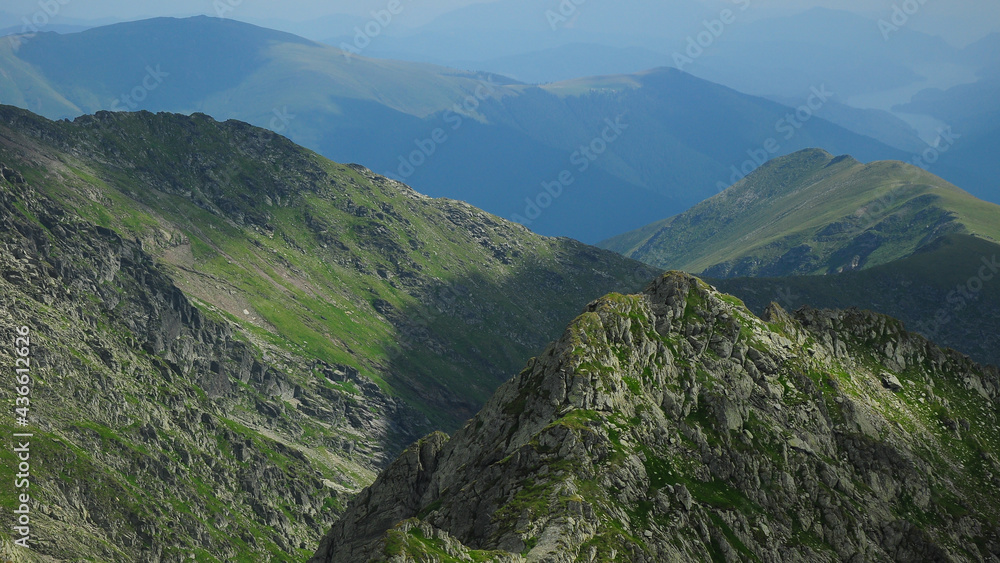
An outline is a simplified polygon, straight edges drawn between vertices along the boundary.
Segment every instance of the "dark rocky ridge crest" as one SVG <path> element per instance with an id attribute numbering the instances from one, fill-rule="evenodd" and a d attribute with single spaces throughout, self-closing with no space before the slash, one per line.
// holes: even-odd
<path id="1" fill-rule="evenodd" d="M 610 295 L 591 304 L 558 341 L 497 392 L 481 412 L 450 439 L 434 434 L 411 447 L 356 499 L 327 535 L 311 562 L 498 560 L 521 561 L 695 561 L 722 560 L 976 561 L 1000 557 L 997 503 L 980 493 L 1000 486 L 997 427 L 1000 380 L 996 368 L 977 365 L 964 356 L 906 332 L 899 321 L 869 312 L 801 310 L 791 315 L 773 304 L 763 320 L 755 317 L 738 301 L 685 274 L 667 273 L 639 296 Z"/>

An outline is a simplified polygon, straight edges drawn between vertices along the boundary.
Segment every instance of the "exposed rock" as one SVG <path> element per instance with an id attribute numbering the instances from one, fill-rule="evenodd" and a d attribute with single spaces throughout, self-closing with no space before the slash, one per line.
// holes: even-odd
<path id="1" fill-rule="evenodd" d="M 29 184 L 9 185 L 21 176 L 0 165 L 0 303 L 0 334 L 12 344 L 19 326 L 30 328 L 32 368 L 30 426 L 32 433 L 32 554 L 44 560 L 179 561 L 180 554 L 206 548 L 223 560 L 279 552 L 292 553 L 317 539 L 349 496 L 366 484 L 356 476 L 374 473 L 385 445 L 409 439 L 405 427 L 410 411 L 355 372 L 357 395 L 328 388 L 312 374 L 337 367 L 246 341 L 232 325 L 193 304 L 138 244 L 68 213 Z M 342 463 L 356 456 L 354 475 L 330 467 L 324 481 L 314 460 L 317 450 Z M 311 443 L 301 438 L 305 428 L 355 437 L 355 442 Z M 13 347 L 0 347 L 2 364 L 14 366 Z M 11 385 L 0 388 L 4 402 L 13 401 Z M 287 409 L 291 398 L 303 408 Z"/>
<path id="2" fill-rule="evenodd" d="M 591 304 L 564 334 L 495 395 L 475 418 L 449 440 L 437 434 L 411 448 L 353 503 L 327 535 L 311 562 L 448 561 L 427 537 L 444 538 L 456 560 L 490 560 L 483 553 L 503 552 L 507 558 L 532 562 L 761 560 L 768 561 L 980 561 L 1000 558 L 999 506 L 983 492 L 1000 485 L 997 411 L 1000 383 L 996 368 L 983 367 L 903 330 L 897 321 L 868 312 L 803 310 L 792 316 L 773 305 L 766 324 L 733 299 L 684 274 L 667 273 L 639 296 L 610 295 Z M 978 413 L 959 444 L 940 417 L 943 410 Z M 891 395 L 883 389 L 883 373 L 897 373 L 901 388 Z"/>
<path id="3" fill-rule="evenodd" d="M 882 383 L 885 388 L 891 391 L 895 392 L 903 390 L 903 385 L 896 376 L 890 373 L 886 372 L 882 374 Z"/>
<path id="4" fill-rule="evenodd" d="M 0 336 L 13 343 L 14 328 L 29 323 L 38 344 L 33 360 L 40 369 L 31 397 L 39 449 L 31 487 L 41 507 L 31 529 L 40 539 L 32 553 L 66 560 L 175 561 L 196 553 L 205 560 L 255 560 L 314 547 L 345 504 L 405 447 L 434 427 L 454 429 L 468 419 L 500 384 L 592 298 L 617 288 L 636 288 L 656 275 L 652 268 L 574 241 L 543 237 L 463 203 L 427 197 L 361 166 L 332 163 L 276 134 L 235 121 L 217 122 L 208 116 L 112 112 L 53 122 L 14 107 L 0 105 Z M 0 364 L 13 365 L 12 348 L 0 346 Z M 0 403 L 13 401 L 13 386 L 0 386 Z M 0 544 L 11 533 L 0 527 Z"/>

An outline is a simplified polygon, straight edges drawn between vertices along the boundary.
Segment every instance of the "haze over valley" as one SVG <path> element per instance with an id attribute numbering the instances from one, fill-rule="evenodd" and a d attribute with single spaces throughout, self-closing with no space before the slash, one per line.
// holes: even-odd
<path id="1" fill-rule="evenodd" d="M 1000 423 L 1000 5 L 993 1 L 705 0 L 683 2 L 570 0 L 177 1 L 7 0 L 0 9 L 0 343 L 0 435 L 0 560 L 22 562 L 308 561 L 312 563 L 778 561 L 1000 561 Z"/>

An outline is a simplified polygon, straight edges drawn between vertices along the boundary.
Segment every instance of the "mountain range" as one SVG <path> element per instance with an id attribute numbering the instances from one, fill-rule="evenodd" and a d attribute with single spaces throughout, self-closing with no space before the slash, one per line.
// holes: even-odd
<path id="1" fill-rule="evenodd" d="M 537 232 L 595 242 L 679 212 L 721 190 L 770 158 L 816 145 L 865 160 L 909 159 L 912 155 L 813 116 L 839 99 L 837 90 L 821 80 L 808 86 L 791 108 L 765 99 L 748 96 L 675 70 L 661 69 L 632 74 L 578 79 L 541 86 L 525 84 L 490 73 L 467 72 L 424 64 L 372 59 L 290 35 L 228 20 L 198 17 L 186 19 L 161 18 L 102 27 L 72 34 L 41 33 L 20 43 L 0 43 L 0 68 L 7 78 L 0 86 L 0 100 L 58 120 L 109 109 L 207 113 L 219 119 L 237 119 L 272 129 L 339 162 L 355 162 L 411 185 L 429 195 L 461 199 L 505 218 L 518 220 Z M 946 177 L 954 171 L 941 165 L 936 171 Z M 967 189 L 992 193 L 978 184 Z M 622 124 L 609 131 L 607 122 Z"/>
<path id="2" fill-rule="evenodd" d="M 9 106 L 0 108 L 0 177 L 3 183 L 3 331 L 12 338 L 25 325 L 35 337 L 31 416 L 35 547 L 55 559 L 176 560 L 192 552 L 197 560 L 303 559 L 315 551 L 315 561 L 400 560 L 649 560 L 777 557 L 776 548 L 805 560 L 823 557 L 906 560 L 929 553 L 945 560 L 976 560 L 996 553 L 993 506 L 977 492 L 997 484 L 996 371 L 909 332 L 896 320 L 869 312 L 800 310 L 793 315 L 772 304 L 757 318 L 743 303 L 686 274 L 667 273 L 640 295 L 629 295 L 657 270 L 567 239 L 548 239 L 456 200 L 431 199 L 360 166 L 337 165 L 267 130 L 197 114 L 108 113 L 55 122 Z M 851 305 L 853 292 L 898 291 L 862 278 L 890 265 L 909 264 L 899 284 L 924 279 L 949 256 L 956 274 L 997 245 L 987 240 L 993 208 L 917 168 L 898 163 L 863 163 L 810 149 L 766 164 L 717 199 L 743 202 L 738 219 L 820 203 L 835 223 L 852 204 L 885 191 L 880 179 L 904 190 L 897 209 L 873 214 L 879 226 L 898 214 L 935 214 L 955 228 L 898 230 L 882 257 L 841 275 L 783 278 L 844 285 L 827 290 Z M 768 280 L 733 281 L 745 293 L 766 296 Z M 938 275 L 938 294 L 915 292 L 925 309 L 955 280 Z M 532 361 L 527 357 L 568 321 L 566 334 Z M 982 317 L 964 330 L 978 339 L 993 326 Z M 5 449 L 0 478 L 12 480 L 15 457 Z M 704 224 L 740 226 L 719 214 L 706 216 Z M 430 429 L 455 429 L 472 416 L 451 439 Z M 922 231 L 937 238 L 908 247 Z M 5 418 L 4 432 L 24 431 Z M 982 358 L 991 345 L 976 339 Z M 2 505 L 17 505 L 9 489 Z"/>
<path id="3" fill-rule="evenodd" d="M 289 561 L 332 562 L 1000 561 L 1000 507 L 989 493 L 1000 486 L 1000 204 L 997 160 L 1000 33 L 956 46 L 902 23 L 891 29 L 854 11 L 778 9 L 725 0 L 675 5 L 639 0 L 630 5 L 492 0 L 462 7 L 419 25 L 418 8 L 391 2 L 384 13 L 278 24 L 312 39 L 228 19 L 256 12 L 233 1 L 213 7 L 219 17 L 159 18 L 114 24 L 54 17 L 42 29 L 0 37 L 0 108 L 0 339 L 0 362 L 18 385 L 0 386 L 1 431 L 0 486 L 0 561 Z"/>

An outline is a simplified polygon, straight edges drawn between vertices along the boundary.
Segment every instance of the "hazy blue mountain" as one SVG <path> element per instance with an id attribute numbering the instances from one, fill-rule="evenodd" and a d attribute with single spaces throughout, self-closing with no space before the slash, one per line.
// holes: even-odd
<path id="1" fill-rule="evenodd" d="M 663 66 L 669 60 L 663 54 L 637 47 L 617 48 L 591 43 L 571 43 L 565 45 L 522 54 L 513 55 L 482 61 L 454 61 L 450 64 L 459 68 L 493 71 L 497 72 L 528 83 L 541 83 L 561 81 L 590 76 L 640 72 L 652 68 Z"/>
<path id="2" fill-rule="evenodd" d="M 965 59 L 978 65 L 982 69 L 991 69 L 995 71 L 1000 64 L 1000 33 L 993 33 L 971 44 L 964 49 L 962 54 Z"/>
<path id="3" fill-rule="evenodd" d="M 180 108 L 195 110 L 199 101 L 215 93 L 237 87 L 251 74 L 266 64 L 265 49 L 274 42 L 306 45 L 308 41 L 299 37 L 223 19 L 197 17 L 183 20 L 183 32 L 176 36 L 167 31 L 178 21 L 169 17 L 117 24 L 68 35 L 45 33 L 23 44 L 16 53 L 20 59 L 33 65 L 68 90 L 66 98 L 85 109 L 96 109 L 111 100 L 128 95 L 152 74 L 144 88 L 149 91 L 144 99 L 134 101 L 145 109 L 156 111 Z M 134 109 L 126 99 L 121 109 Z"/>
<path id="4" fill-rule="evenodd" d="M 939 38 L 902 28 L 887 42 L 874 21 L 845 11 L 815 8 L 792 16 L 755 21 L 731 26 L 695 63 L 684 69 L 704 78 L 750 93 L 776 95 L 792 95 L 809 86 L 824 82 L 844 96 L 892 90 L 917 82 L 922 78 L 920 67 L 928 62 L 951 60 L 958 51 Z"/>
<path id="5" fill-rule="evenodd" d="M 934 138 L 932 114 L 921 109 L 917 115 L 896 115 L 897 120 L 873 113 L 870 108 L 888 111 L 923 88 L 947 88 L 968 80 L 982 59 L 997 51 L 987 37 L 962 51 L 940 38 L 904 25 L 894 29 L 881 28 L 878 19 L 843 10 L 814 8 L 789 14 L 734 2 L 618 6 L 612 8 L 591 4 L 567 7 L 568 18 L 553 10 L 553 25 L 547 30 L 538 12 L 545 9 L 520 0 L 504 0 L 464 7 L 412 32 L 387 37 L 372 48 L 372 54 L 502 73 L 530 82 L 551 82 L 575 72 L 578 76 L 634 72 L 637 61 L 660 58 L 656 66 L 669 65 L 742 92 L 770 97 L 796 107 L 806 100 L 811 87 L 825 85 L 840 96 L 837 103 L 857 109 L 860 113 L 827 109 L 833 122 L 919 156 Z M 957 162 L 954 177 L 947 163 L 934 171 L 974 190 L 990 176 L 964 172 L 979 162 Z M 636 53 L 629 59 L 613 55 L 623 50 Z M 572 50 L 572 46 L 582 42 L 595 47 Z M 730 10 L 730 21 L 720 22 L 725 9 Z M 910 125 L 901 125 L 898 118 L 905 118 Z M 909 130 L 920 127 L 919 136 Z"/>
<path id="6" fill-rule="evenodd" d="M 443 15 L 423 28 L 430 33 L 458 29 L 484 29 L 542 31 L 555 36 L 602 36 L 605 44 L 613 45 L 617 42 L 620 46 L 637 43 L 637 38 L 649 41 L 657 37 L 686 33 L 703 19 L 717 13 L 717 9 L 707 3 L 667 3 L 654 0 L 632 0 L 625 9 L 621 4 L 594 2 L 563 4 L 556 2 L 539 3 L 533 0 L 497 0 L 490 2 L 472 4 Z M 508 52 L 524 48 L 520 45 L 509 45 Z M 635 14 L 642 14 L 641 18 L 631 17 Z"/>
<path id="7" fill-rule="evenodd" d="M 840 102 L 830 102 L 816 112 L 817 116 L 858 134 L 873 138 L 892 147 L 908 152 L 917 153 L 927 148 L 927 144 L 921 140 L 917 131 L 909 124 L 887 111 L 875 109 L 859 109 Z M 801 103 L 801 98 L 774 96 L 767 97 L 783 105 L 792 106 Z"/>
<path id="8" fill-rule="evenodd" d="M 1000 35 L 994 34 L 968 47 L 963 53 L 968 63 L 979 66 L 977 81 L 952 87 L 945 90 L 934 88 L 924 90 L 915 95 L 910 103 L 897 106 L 900 111 L 931 115 L 940 121 L 949 138 L 939 153 L 930 150 L 927 155 L 938 160 L 932 164 L 936 172 L 938 167 L 950 168 L 949 179 L 965 187 L 977 197 L 993 200 L 1000 196 L 1000 186 L 996 179 L 1000 174 L 1000 161 L 997 157 L 1000 138 L 1000 50 L 993 49 L 1000 44 Z"/>
<path id="9" fill-rule="evenodd" d="M 262 27 L 283 31 L 316 41 L 327 42 L 335 46 L 339 45 L 340 41 L 333 43 L 331 38 L 343 36 L 343 40 L 352 41 L 358 29 L 363 29 L 372 19 L 371 15 L 365 16 L 349 14 L 338 14 L 319 17 L 303 21 L 294 21 L 270 19 L 264 20 L 249 18 L 238 18 L 236 13 L 233 18 Z"/>
<path id="10" fill-rule="evenodd" d="M 46 31 L 63 34 L 70 33 L 76 33 L 90 29 L 95 26 L 81 25 L 51 24 L 44 27 Z M 0 37 L 31 32 L 31 28 L 23 24 L 0 28 Z"/>
<path id="11" fill-rule="evenodd" d="M 773 160 L 720 194 L 681 214 L 602 242 L 602 246 L 659 267 L 700 273 L 717 278 L 828 274 L 868 268 L 904 258 L 945 235 L 955 233 L 973 235 L 992 241 L 1000 241 L 1000 206 L 982 201 L 919 167 L 897 162 L 874 162 L 866 165 L 848 156 L 836 157 L 822 150 L 811 149 Z"/>
<path id="12" fill-rule="evenodd" d="M 220 119 L 239 119 L 280 132 L 295 141 L 338 161 L 357 162 L 406 182 L 431 195 L 461 199 L 509 219 L 519 220 L 538 232 L 595 242 L 680 212 L 729 185 L 770 158 L 808 147 L 823 147 L 835 153 L 851 153 L 864 160 L 905 159 L 910 155 L 810 115 L 833 99 L 822 82 L 801 101 L 813 106 L 794 109 L 716 85 L 675 70 L 662 69 L 634 74 L 581 79 L 535 87 L 498 76 L 415 63 L 371 59 L 297 37 L 235 21 L 200 17 L 185 19 L 161 18 L 106 27 L 68 35 L 42 33 L 16 50 L 1 44 L 0 68 L 13 79 L 0 84 L 0 99 L 56 119 L 106 109 L 202 112 Z"/>

